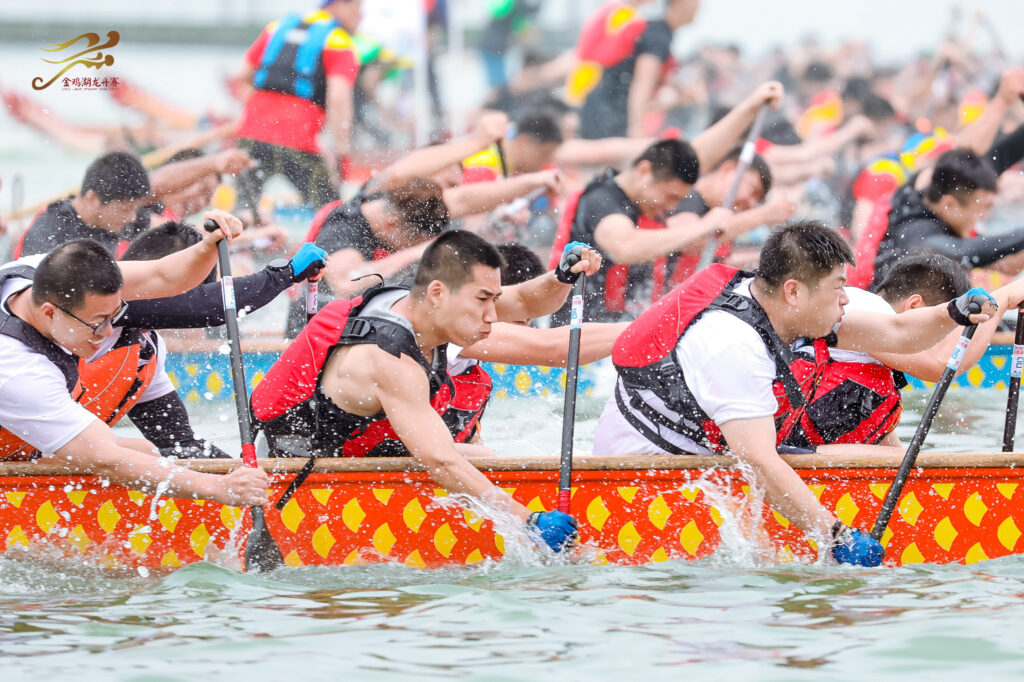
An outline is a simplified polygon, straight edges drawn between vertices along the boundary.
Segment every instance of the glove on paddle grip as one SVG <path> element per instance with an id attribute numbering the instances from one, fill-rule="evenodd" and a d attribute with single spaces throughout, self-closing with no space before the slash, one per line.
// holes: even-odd
<path id="1" fill-rule="evenodd" d="M 534 538 L 544 543 L 554 551 L 559 552 L 572 546 L 576 541 L 578 534 L 578 523 L 574 517 L 559 511 L 548 511 L 546 512 L 535 512 L 531 514 L 526 523 L 528 531 Z"/>
<path id="2" fill-rule="evenodd" d="M 840 563 L 869 567 L 874 567 L 880 565 L 884 557 L 884 547 L 868 533 L 855 529 L 851 529 L 841 522 L 837 521 L 832 530 L 834 542 L 832 549 L 833 556 Z"/>
<path id="3" fill-rule="evenodd" d="M 564 249 L 558 265 L 555 270 L 556 279 L 561 282 L 567 284 L 573 284 L 579 279 L 580 273 L 572 273 L 570 269 L 582 260 L 582 251 L 590 247 L 588 245 L 578 241 L 574 241 L 567 244 Z"/>
<path id="4" fill-rule="evenodd" d="M 969 314 L 976 314 L 981 312 L 986 301 L 990 302 L 994 305 L 998 305 L 995 300 L 983 287 L 974 287 L 959 297 L 950 301 L 947 307 L 948 314 L 958 326 L 968 326 L 972 323 L 969 318 Z"/>
<path id="5" fill-rule="evenodd" d="M 293 272 L 292 282 L 299 282 L 316 275 L 326 266 L 327 256 L 326 251 L 314 243 L 306 241 L 289 261 Z"/>

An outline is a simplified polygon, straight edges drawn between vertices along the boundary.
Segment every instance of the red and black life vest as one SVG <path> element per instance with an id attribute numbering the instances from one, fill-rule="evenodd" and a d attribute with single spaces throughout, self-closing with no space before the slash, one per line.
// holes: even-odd
<path id="1" fill-rule="evenodd" d="M 588 278 L 587 320 L 613 318 L 624 313 L 637 312 L 644 309 L 662 294 L 666 280 L 667 259 L 663 258 L 651 263 L 629 265 L 606 262 L 600 272 Z M 566 245 L 574 240 L 590 244 L 595 244 L 593 233 L 584 234 L 576 228 L 579 203 L 583 196 L 589 192 L 603 187 L 614 180 L 614 173 L 609 170 L 593 180 L 583 189 L 575 192 L 568 197 L 555 237 L 548 265 L 549 270 L 556 268 Z M 636 222 L 639 229 L 663 229 L 665 224 L 641 215 Z M 599 302 L 610 315 L 597 316 L 591 306 Z"/>
<path id="2" fill-rule="evenodd" d="M 54 364 L 64 376 L 69 394 L 76 401 L 81 397 L 83 389 L 79 377 L 79 360 L 45 337 L 33 327 L 19 318 L 10 314 L 0 304 L 0 333 L 20 341 L 33 351 L 42 355 Z M 0 461 L 12 461 L 33 459 L 41 455 L 36 449 L 6 428 L 0 426 Z M 6 281 L 15 278 L 33 280 L 35 268 L 27 265 L 11 265 L 0 270 L 0 290 Z"/>
<path id="3" fill-rule="evenodd" d="M 637 43 L 649 23 L 633 5 L 624 2 L 612 1 L 604 4 L 587 19 L 582 28 L 576 48 L 577 63 L 570 74 L 566 86 L 566 92 L 571 104 L 581 104 L 600 81 L 605 70 L 618 64 L 633 55 Z"/>
<path id="4" fill-rule="evenodd" d="M 157 372 L 157 342 L 152 333 L 136 329 L 123 329 L 118 340 L 112 349 L 102 356 L 90 362 L 82 362 L 79 368 L 80 379 L 84 392 L 77 402 L 110 426 L 114 425 L 132 408 L 145 393 Z"/>
<path id="5" fill-rule="evenodd" d="M 410 330 L 398 322 L 374 315 L 366 306 L 383 293 L 398 291 L 401 287 L 378 287 L 355 299 L 339 299 L 328 304 L 307 324 L 299 335 L 285 350 L 253 392 L 251 405 L 259 427 L 271 441 L 278 436 L 304 436 L 310 438 L 311 452 L 318 456 L 400 456 L 409 454 L 392 428 L 383 412 L 367 417 L 352 414 L 339 409 L 320 389 L 322 370 L 335 348 L 362 344 L 374 344 L 395 357 L 405 354 L 414 359 L 430 377 L 430 405 L 443 417 L 452 402 L 453 387 L 446 370 L 445 347 L 437 348 L 434 364 L 423 357 Z"/>
<path id="6" fill-rule="evenodd" d="M 764 310 L 752 299 L 735 294 L 734 289 L 749 274 L 720 264 L 714 264 L 696 273 L 643 313 L 621 334 L 614 347 L 612 357 L 618 373 L 615 395 L 619 410 L 630 424 L 653 443 L 667 452 L 681 454 L 680 448 L 665 438 L 666 432 L 681 436 L 716 452 L 725 451 L 726 444 L 719 428 L 700 406 L 686 384 L 682 368 L 672 352 L 687 329 L 707 311 L 720 310 L 736 316 L 756 330 L 776 363 L 776 375 L 773 388 L 779 407 L 775 416 L 778 446 L 784 442 L 802 448 L 813 436 L 814 428 L 808 434 L 806 408 L 828 360 L 828 350 L 824 338 L 814 341 L 814 357 L 796 355 L 776 334 Z"/>
<path id="7" fill-rule="evenodd" d="M 253 78 L 255 89 L 277 92 L 295 96 L 311 101 L 321 108 L 326 108 L 326 76 L 322 57 L 323 47 L 328 37 L 339 25 L 336 20 L 328 16 L 307 22 L 302 15 L 295 13 L 282 18 L 265 46 L 260 63 Z"/>
<path id="8" fill-rule="evenodd" d="M 442 418 L 456 442 L 471 442 L 477 433 L 480 421 L 492 391 L 492 379 L 478 362 L 464 372 L 450 377 L 454 386 L 454 394 L 448 409 L 442 414 Z"/>

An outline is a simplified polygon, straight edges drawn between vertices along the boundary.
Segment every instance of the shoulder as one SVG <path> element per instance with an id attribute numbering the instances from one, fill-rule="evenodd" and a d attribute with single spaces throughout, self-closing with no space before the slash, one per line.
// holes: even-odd
<path id="1" fill-rule="evenodd" d="M 679 341 L 678 349 L 693 360 L 727 358 L 731 364 L 740 365 L 770 361 L 769 353 L 759 333 L 751 326 L 733 315 L 723 311 L 709 311 L 690 326 Z"/>
<path id="2" fill-rule="evenodd" d="M 50 384 L 58 385 L 63 393 L 67 393 L 65 378 L 58 367 L 42 355 L 34 351 L 16 339 L 0 334 L 0 391 L 14 389 L 27 395 L 39 393 L 42 388 Z M 31 391 L 25 392 L 26 387 L 31 387 Z"/>

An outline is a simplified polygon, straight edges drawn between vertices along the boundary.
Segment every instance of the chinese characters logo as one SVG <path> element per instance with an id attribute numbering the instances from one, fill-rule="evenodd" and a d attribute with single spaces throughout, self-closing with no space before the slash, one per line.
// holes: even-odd
<path id="1" fill-rule="evenodd" d="M 40 48 L 45 52 L 58 53 L 72 48 L 81 41 L 86 40 L 86 48 L 62 59 L 42 59 L 47 63 L 65 66 L 46 82 L 42 77 L 35 77 L 32 82 L 33 89 L 40 90 L 47 88 L 74 66 L 81 65 L 97 69 L 114 64 L 114 57 L 110 54 L 104 54 L 101 50 L 109 50 L 118 44 L 120 37 L 119 32 L 111 30 L 107 34 L 107 40 L 102 45 L 100 35 L 93 32 L 85 33 L 71 40 L 62 43 L 56 44 L 51 48 Z M 100 79 L 90 79 L 90 81 L 97 81 Z"/>

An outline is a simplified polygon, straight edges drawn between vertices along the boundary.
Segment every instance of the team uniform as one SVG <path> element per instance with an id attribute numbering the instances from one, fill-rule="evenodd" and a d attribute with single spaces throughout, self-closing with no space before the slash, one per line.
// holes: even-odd
<path id="1" fill-rule="evenodd" d="M 13 250 L 14 259 L 37 254 L 44 254 L 73 239 L 86 238 L 94 240 L 113 256 L 117 257 L 127 248 L 128 242 L 120 232 L 114 232 L 86 224 L 74 209 L 70 197 L 51 204 L 35 217 L 31 225 L 23 234 Z"/>
<path id="2" fill-rule="evenodd" d="M 318 11 L 304 15 L 291 14 L 268 25 L 246 53 L 245 60 L 255 71 L 253 84 L 255 89 L 247 100 L 236 134 L 242 146 L 261 166 L 245 171 L 239 178 L 239 206 L 252 209 L 258 201 L 266 177 L 278 172 L 283 173 L 302 195 L 304 203 L 320 207 L 336 197 L 321 157 L 317 138 L 326 120 L 327 78 L 342 77 L 351 85 L 355 84 L 359 68 L 358 53 L 351 38 L 329 13 Z"/>

